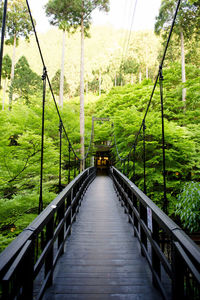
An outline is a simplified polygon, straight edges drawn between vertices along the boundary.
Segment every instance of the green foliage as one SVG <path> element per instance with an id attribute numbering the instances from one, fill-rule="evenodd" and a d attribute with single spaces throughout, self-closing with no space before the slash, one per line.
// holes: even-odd
<path id="1" fill-rule="evenodd" d="M 27 40 L 29 40 L 29 35 L 32 31 L 32 26 L 29 14 L 26 3 L 26 1 L 22 0 L 14 0 L 12 1 L 8 1 L 7 22 L 6 30 L 9 37 L 7 41 L 8 44 L 13 44 L 13 40 L 14 36 L 18 39 L 20 38 L 18 37 L 23 37 Z M 2 13 L 4 5 L 4 1 L 1 1 L 0 6 L 0 10 L 1 12 L 0 15 L 2 21 Z"/>
<path id="2" fill-rule="evenodd" d="M 188 102 L 185 109 L 182 104 L 181 95 L 182 95 L 181 70 L 180 64 L 176 63 L 163 70 L 164 80 L 164 98 L 165 132 L 166 166 L 167 192 L 167 198 L 169 202 L 169 214 L 173 216 L 180 191 L 180 185 L 189 180 L 199 180 L 200 171 L 199 146 L 199 125 L 197 120 L 199 119 L 199 92 L 200 84 L 198 68 L 188 65 L 186 67 L 188 75 Z M 127 156 L 130 150 L 133 145 L 140 126 L 152 91 L 153 85 L 150 80 L 145 80 L 140 84 L 128 85 L 124 87 L 117 87 L 112 89 L 108 95 L 103 97 L 98 101 L 96 106 L 97 116 L 102 117 L 109 117 L 114 123 L 114 132 L 116 139 L 119 153 L 122 158 Z M 145 123 L 146 127 L 145 135 L 146 145 L 146 175 L 147 195 L 158 205 L 163 208 L 162 139 L 159 86 L 155 91 Z M 135 181 L 139 188 L 143 190 L 143 137 L 142 133 L 138 136 L 135 157 L 135 164 L 136 168 Z M 126 161 L 125 169 L 129 168 L 129 178 L 133 180 L 133 165 L 134 155 L 132 150 L 129 163 Z M 118 161 L 117 156 L 114 146 L 112 150 L 116 160 L 116 166 L 121 169 L 121 165 Z M 107 127 L 108 137 L 108 141 L 112 135 L 112 129 Z M 105 140 L 106 134 L 101 140 L 101 135 L 97 133 L 97 141 Z"/>
<path id="3" fill-rule="evenodd" d="M 3 58 L 2 69 L 2 78 L 6 79 L 10 79 L 11 70 L 11 66 L 12 62 L 10 57 L 7 53 Z"/>
<path id="4" fill-rule="evenodd" d="M 200 196 L 200 183 L 196 182 L 189 182 L 184 185 L 183 189 L 179 195 L 178 197 L 178 201 L 176 205 L 176 209 L 175 213 L 180 216 L 180 218 L 183 223 L 184 228 L 191 232 L 195 232 L 200 230 L 200 200 L 199 202 Z"/>
<path id="5" fill-rule="evenodd" d="M 51 24 L 56 25 L 60 25 L 63 21 L 65 24 L 65 30 L 70 31 L 70 28 L 76 28 L 81 25 L 81 21 L 83 17 L 83 19 L 85 31 L 87 34 L 91 20 L 91 14 L 93 10 L 97 8 L 100 10 L 108 11 L 109 7 L 109 0 L 96 0 L 98 1 L 87 0 L 83 2 L 82 0 L 49 0 L 45 7 L 46 7 L 46 13 L 49 18 L 50 16 L 50 20 Z"/>
<path id="6" fill-rule="evenodd" d="M 138 70 L 139 65 L 138 64 L 135 60 L 129 57 L 130 58 L 126 58 L 128 59 L 122 61 L 121 68 L 121 70 L 125 73 L 123 74 L 127 74 L 136 73 Z"/>
<path id="7" fill-rule="evenodd" d="M 94 76 L 93 80 L 89 82 L 88 81 L 88 86 L 89 90 L 96 94 L 99 90 L 99 78 L 96 76 Z"/>
<path id="8" fill-rule="evenodd" d="M 30 103 L 30 98 L 31 96 L 36 94 L 40 89 L 41 91 L 42 81 L 40 76 L 39 76 L 34 72 L 30 69 L 27 59 L 23 56 L 22 56 L 17 63 L 15 69 L 15 76 L 12 82 L 11 89 L 13 94 L 14 93 L 15 93 L 18 99 L 25 100 L 26 104 Z"/>
<path id="9" fill-rule="evenodd" d="M 55 95 L 59 95 L 60 87 L 60 75 L 61 71 L 59 70 L 55 73 L 54 77 L 53 77 L 51 82 L 53 90 L 55 94 Z M 63 94 L 65 94 L 69 93 L 70 89 L 69 90 L 69 85 L 66 80 L 66 78 L 64 75 L 64 81 Z"/>
<path id="10" fill-rule="evenodd" d="M 38 212 L 40 174 L 41 130 L 41 120 L 42 110 L 41 112 L 42 97 L 39 98 L 32 98 L 28 106 L 19 101 L 14 103 L 12 111 L 1 111 L 0 126 L 1 131 L 0 148 L 1 150 L 0 163 L 0 239 L 5 246 L 34 219 Z M 58 190 L 59 158 L 59 120 L 55 110 L 55 106 L 47 97 L 45 115 L 44 161 L 43 182 L 43 197 L 44 207 L 54 199 Z M 80 138 L 79 131 L 79 124 L 76 111 L 65 103 L 61 113 L 67 131 L 75 149 L 79 148 L 79 142 Z M 68 166 L 66 162 L 68 161 L 68 144 L 63 136 L 62 171 L 62 183 L 64 187 L 68 182 Z M 71 174 L 74 173 L 72 168 Z"/>
<path id="11" fill-rule="evenodd" d="M 191 3 L 186 0 L 182 0 L 180 6 L 179 11 L 176 18 L 174 32 L 179 35 L 181 31 L 184 33 L 185 38 L 186 38 L 190 39 L 192 34 L 196 34 L 198 36 L 199 32 L 200 20 L 200 8 L 199 1 L 194 1 L 196 2 Z M 155 31 L 158 35 L 163 29 L 164 35 L 166 38 L 166 32 L 168 32 L 171 25 L 177 3 L 173 0 L 162 0 L 162 1 L 158 17 L 156 19 L 155 27 Z"/>

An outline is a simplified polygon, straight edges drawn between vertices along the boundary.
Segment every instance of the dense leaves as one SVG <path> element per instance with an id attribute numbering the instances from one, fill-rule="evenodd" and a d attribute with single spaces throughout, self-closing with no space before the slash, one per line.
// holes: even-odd
<path id="1" fill-rule="evenodd" d="M 185 38 L 191 38 L 191 34 L 195 34 L 198 39 L 200 23 L 200 1 L 198 0 L 191 3 L 186 0 L 182 1 L 181 2 L 178 14 L 176 20 L 175 25 L 174 32 L 178 34 L 183 30 Z M 171 0 L 162 0 L 161 6 L 160 8 L 159 15 L 157 18 L 155 26 L 155 32 L 160 33 L 162 29 L 166 36 L 166 31 L 168 32 L 169 29 L 172 23 L 173 16 L 175 12 L 177 1 Z"/>
<path id="2" fill-rule="evenodd" d="M 9 39 L 8 37 L 7 43 L 13 44 L 14 36 L 18 39 L 20 38 L 18 37 L 23 37 L 28 40 L 29 40 L 29 36 L 32 31 L 32 26 L 27 7 L 26 2 L 25 0 L 13 0 L 8 2 L 7 20 L 6 27 L 7 32 Z M 4 3 L 4 1 L 1 1 L 0 6 L 0 16 L 2 20 L 2 15 Z"/>
<path id="3" fill-rule="evenodd" d="M 182 191 L 178 197 L 178 202 L 176 206 L 176 214 L 180 215 L 184 227 L 191 232 L 199 231 L 200 229 L 200 221 L 199 223 L 200 217 L 200 200 L 199 202 L 200 194 L 200 184 L 196 182 L 192 182 L 185 184 Z"/>
<path id="4" fill-rule="evenodd" d="M 176 208 L 177 198 L 180 192 L 181 184 L 194 180 L 199 180 L 200 171 L 199 146 L 199 138 L 197 121 L 199 117 L 199 102 L 198 98 L 200 86 L 200 74 L 198 69 L 193 67 L 187 66 L 188 74 L 188 102 L 185 111 L 182 106 L 181 95 L 181 90 L 182 86 L 180 78 L 181 66 L 178 64 L 173 64 L 168 68 L 164 68 L 164 90 L 165 134 L 166 164 L 167 192 L 167 197 L 169 204 L 169 213 L 173 216 Z M 99 116 L 104 117 L 110 117 L 112 122 L 114 122 L 114 132 L 120 156 L 124 159 L 132 148 L 129 164 L 126 160 L 125 169 L 126 173 L 128 169 L 128 175 L 130 179 L 135 180 L 136 184 L 143 190 L 144 189 L 143 170 L 143 132 L 138 136 L 137 141 L 135 156 L 133 150 L 134 141 L 140 127 L 153 86 L 152 81 L 145 80 L 140 84 L 114 88 L 109 94 L 97 102 L 97 111 Z M 146 126 L 145 136 L 146 144 L 146 177 L 147 193 L 153 201 L 163 208 L 163 184 L 161 120 L 160 105 L 159 86 L 155 92 L 145 124 Z M 116 158 L 117 166 L 123 169 L 118 159 L 117 153 L 113 147 L 113 152 Z M 113 133 L 110 127 L 107 125 L 107 132 Z M 133 166 L 135 160 L 135 178 Z M 102 139 L 107 139 L 105 135 Z M 110 135 L 107 135 L 108 140 Z"/>
<path id="5" fill-rule="evenodd" d="M 55 94 L 55 95 L 59 95 L 60 87 L 60 75 L 61 71 L 59 70 L 55 73 L 54 77 L 53 77 L 51 82 L 53 90 Z M 70 89 L 69 91 L 69 85 L 66 80 L 66 78 L 64 75 L 64 83 L 63 90 L 63 94 L 65 94 L 69 93 Z"/>
<path id="6" fill-rule="evenodd" d="M 42 82 L 41 77 L 31 70 L 27 60 L 24 56 L 22 56 L 17 63 L 15 69 L 15 76 L 13 80 L 10 88 L 15 95 L 16 99 L 24 100 L 28 105 L 30 102 L 30 97 L 36 94 L 38 90 L 41 90 Z"/>
<path id="7" fill-rule="evenodd" d="M 0 211 L 0 239 L 4 242 L 8 234 L 8 241 L 2 246 L 4 247 L 10 239 L 15 237 L 18 233 L 34 219 L 38 212 L 40 172 L 41 132 L 41 104 L 42 100 L 41 97 L 30 102 L 29 106 L 22 103 L 14 103 L 12 112 L 6 111 L 1 111 L 0 126 L 2 132 L 0 142 L 1 155 L 0 158 Z M 44 160 L 43 200 L 45 206 L 53 200 L 58 190 L 59 158 L 59 120 L 53 104 L 48 100 L 46 104 L 45 123 Z M 68 105 L 64 105 L 62 116 L 65 121 L 65 126 L 76 150 L 79 146 L 78 120 L 75 113 Z M 68 142 L 63 138 L 62 169 L 62 183 L 64 187 L 68 182 Z M 73 176 L 73 168 L 70 175 Z M 78 172 L 78 163 L 76 167 Z M 71 167 L 74 167 L 74 162 Z"/>

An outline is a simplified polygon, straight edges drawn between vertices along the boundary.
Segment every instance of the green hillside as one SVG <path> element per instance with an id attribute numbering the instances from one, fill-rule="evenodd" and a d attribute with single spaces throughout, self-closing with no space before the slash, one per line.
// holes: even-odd
<path id="1" fill-rule="evenodd" d="M 122 55 L 124 48 L 124 39 L 128 32 L 124 30 L 117 30 L 111 27 L 92 27 L 90 31 L 90 38 L 85 38 L 85 82 L 93 81 L 94 75 L 91 73 L 94 71 L 106 73 L 114 80 L 114 73 L 119 71 Z M 38 35 L 50 79 L 52 78 L 61 65 L 62 40 L 62 31 L 57 29 L 53 29 L 44 34 L 40 34 Z M 74 35 L 70 35 L 66 39 L 65 68 L 65 76 L 70 86 L 72 94 L 74 93 L 79 85 L 80 59 L 80 33 L 78 30 Z M 135 32 L 132 36 L 134 56 L 139 60 L 143 52 L 144 44 L 147 40 L 147 44 L 151 42 L 151 51 L 148 57 L 148 64 L 153 64 L 155 72 L 155 60 L 156 62 L 159 48 L 159 39 L 151 32 Z M 26 57 L 30 65 L 31 69 L 40 75 L 42 74 L 42 66 L 34 35 L 31 35 L 29 44 L 24 40 L 20 40 L 19 45 L 16 51 L 16 62 L 23 55 Z M 12 56 L 12 46 L 5 46 L 5 55 L 7 52 L 11 58 Z M 145 77 L 145 70 L 143 70 L 143 74 Z M 137 44 L 139 40 L 141 44 Z"/>

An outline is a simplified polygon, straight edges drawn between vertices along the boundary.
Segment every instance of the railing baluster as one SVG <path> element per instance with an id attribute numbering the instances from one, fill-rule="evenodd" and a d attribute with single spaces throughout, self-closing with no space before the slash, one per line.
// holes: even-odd
<path id="1" fill-rule="evenodd" d="M 141 252 L 142 256 L 145 256 L 145 253 L 143 247 L 147 248 L 147 237 L 143 228 L 140 222 L 140 233 L 141 248 Z M 146 210 L 142 203 L 140 201 L 139 208 L 140 221 L 141 223 L 143 221 L 145 225 L 147 222 L 147 215 Z"/>
<path id="2" fill-rule="evenodd" d="M 58 235 L 58 250 L 62 244 L 62 246 L 61 255 L 64 251 L 64 225 L 63 225 Z M 65 211 L 65 202 L 63 202 L 61 206 L 59 208 L 57 214 L 58 214 L 58 218 L 59 222 L 63 220 Z"/>
<path id="3" fill-rule="evenodd" d="M 181 258 L 179 253 L 175 245 L 175 242 L 172 242 L 172 268 L 173 272 L 172 291 L 172 298 L 173 300 L 180 299 L 185 299 L 184 290 L 184 263 Z"/>
<path id="4" fill-rule="evenodd" d="M 32 240 L 30 248 L 28 250 L 26 261 L 26 262 L 23 266 L 23 271 L 25 279 L 24 284 L 23 294 L 22 299 L 32 300 L 33 298 L 33 291 L 34 273 L 34 240 Z M 28 273 L 28 277 L 27 275 Z"/>
<path id="5" fill-rule="evenodd" d="M 69 216 L 67 217 L 66 222 L 66 231 L 68 231 L 68 235 L 71 235 L 71 231 L 72 217 L 72 205 L 71 207 L 72 202 L 71 193 L 70 193 L 67 198 L 67 203 L 66 208 L 68 209 L 70 208 Z"/>
<path id="6" fill-rule="evenodd" d="M 47 284 L 47 287 L 51 285 L 53 280 L 53 245 L 52 245 L 46 257 L 45 262 L 45 279 L 47 275 L 49 277 L 46 284 Z M 46 227 L 46 240 L 47 244 L 53 237 L 54 233 L 54 216 L 52 216 Z"/>
<path id="7" fill-rule="evenodd" d="M 160 279 L 161 275 L 161 266 L 159 257 L 153 246 L 151 247 L 152 251 L 152 269 L 153 267 L 152 280 L 153 284 L 158 287 L 157 284 L 156 277 L 155 279 L 154 272 Z M 152 221 L 152 225 L 153 229 L 152 236 L 153 240 L 159 245 L 159 227 L 157 222 L 153 219 Z"/>

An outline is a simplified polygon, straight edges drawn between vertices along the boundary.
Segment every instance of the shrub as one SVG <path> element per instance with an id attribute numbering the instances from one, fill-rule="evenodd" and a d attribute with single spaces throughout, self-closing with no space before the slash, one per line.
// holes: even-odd
<path id="1" fill-rule="evenodd" d="M 196 182 L 190 182 L 185 184 L 182 191 L 179 195 L 178 198 L 178 202 L 176 206 L 176 209 L 175 214 L 180 216 L 180 218 L 183 223 L 184 228 L 185 228 L 191 232 L 195 232 L 200 230 L 200 183 Z"/>

